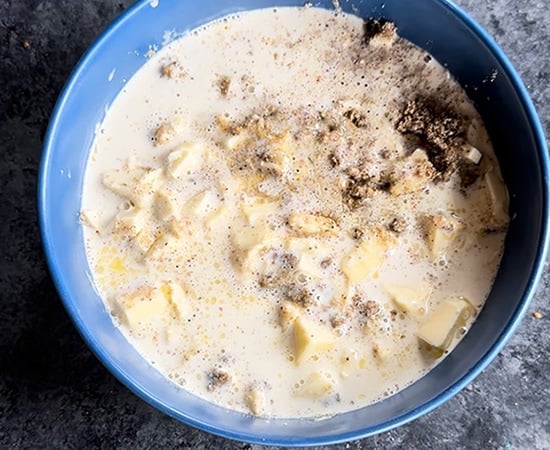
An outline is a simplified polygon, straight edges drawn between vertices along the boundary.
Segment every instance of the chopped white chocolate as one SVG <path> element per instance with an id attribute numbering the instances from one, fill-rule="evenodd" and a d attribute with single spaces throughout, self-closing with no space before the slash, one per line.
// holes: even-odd
<path id="1" fill-rule="evenodd" d="M 253 225 L 261 221 L 265 221 L 268 216 L 275 214 L 279 211 L 280 205 L 279 201 L 268 201 L 261 199 L 250 199 L 247 201 L 243 202 L 241 206 L 243 211 L 245 214 L 249 224 Z"/>
<path id="2" fill-rule="evenodd" d="M 147 253 L 158 237 L 159 233 L 155 230 L 146 228 L 140 231 L 137 235 L 133 237 L 131 241 L 134 246 L 142 255 Z"/>
<path id="3" fill-rule="evenodd" d="M 477 148 L 473 146 L 468 144 L 465 149 L 465 158 L 474 164 L 479 164 L 481 160 L 483 155 L 482 154 Z"/>
<path id="4" fill-rule="evenodd" d="M 313 277 L 322 278 L 323 276 L 323 262 L 330 258 L 331 253 L 331 249 L 315 238 L 300 238 L 292 237 L 287 240 L 285 247 L 291 253 L 297 257 L 297 270 L 302 273 Z"/>
<path id="5" fill-rule="evenodd" d="M 436 259 L 442 255 L 457 237 L 463 226 L 457 219 L 440 214 L 429 215 L 424 218 L 424 225 L 426 236 L 426 241 L 433 259 Z"/>
<path id="6" fill-rule="evenodd" d="M 190 299 L 188 294 L 186 294 L 184 290 L 180 284 L 173 281 L 169 281 L 168 283 L 164 284 L 161 288 L 166 297 L 171 305 L 174 307 L 177 317 L 182 320 L 188 319 L 191 315 L 191 308 Z"/>
<path id="7" fill-rule="evenodd" d="M 458 297 L 445 300 L 436 307 L 419 327 L 417 331 L 417 336 L 424 341 L 432 346 L 445 350 L 451 343 L 459 327 L 464 325 L 467 319 L 473 315 L 475 311 L 472 305 L 464 297 Z"/>
<path id="8" fill-rule="evenodd" d="M 157 316 L 165 313 L 168 308 L 168 303 L 166 298 L 161 290 L 147 286 L 121 296 L 115 300 L 118 306 L 121 318 L 131 329 L 135 329 L 145 324 L 153 319 Z"/>
<path id="9" fill-rule="evenodd" d="M 395 163 L 393 170 L 390 176 L 390 193 L 393 195 L 401 195 L 418 191 L 424 189 L 431 181 L 435 174 L 435 170 L 430 162 L 426 152 L 422 149 L 416 149 L 411 155 Z"/>
<path id="10" fill-rule="evenodd" d="M 162 221 L 166 221 L 171 218 L 179 219 L 180 213 L 180 206 L 176 194 L 173 193 L 166 190 L 160 190 L 155 193 L 153 207 L 155 216 Z"/>
<path id="11" fill-rule="evenodd" d="M 223 144 L 226 149 L 230 150 L 234 150 L 238 148 L 245 143 L 248 139 L 247 135 L 242 134 L 239 134 L 235 135 L 231 135 L 226 138 Z"/>
<path id="12" fill-rule="evenodd" d="M 79 215 L 79 219 L 82 224 L 92 228 L 100 233 L 104 227 L 101 222 L 98 212 L 95 210 L 86 209 L 81 211 Z"/>
<path id="13" fill-rule="evenodd" d="M 221 205 L 221 201 L 215 189 L 208 189 L 197 194 L 188 201 L 187 201 L 183 207 L 184 212 L 187 214 L 204 217 L 216 211 Z"/>
<path id="14" fill-rule="evenodd" d="M 124 198 L 131 199 L 133 195 L 134 189 L 141 177 L 145 174 L 148 169 L 144 167 L 129 167 L 129 165 L 123 169 L 115 169 L 104 173 L 102 179 L 103 185 L 105 186 L 115 193 Z"/>
<path id="15" fill-rule="evenodd" d="M 336 340 L 336 336 L 327 328 L 321 325 L 317 324 L 306 318 L 300 316 L 294 320 L 292 328 L 292 351 L 297 364 L 303 363 L 314 354 L 327 351 L 334 347 Z"/>
<path id="16" fill-rule="evenodd" d="M 326 371 L 318 371 L 310 374 L 305 380 L 304 384 L 297 391 L 298 395 L 307 397 L 318 398 L 326 396 L 330 394 L 335 390 L 336 384 L 334 375 Z"/>
<path id="17" fill-rule="evenodd" d="M 245 390 L 244 397 L 244 401 L 247 407 L 253 415 L 258 416 L 262 416 L 264 412 L 265 404 L 265 397 L 264 392 L 255 386 L 250 386 Z"/>
<path id="18" fill-rule="evenodd" d="M 415 286 L 410 286 L 391 284 L 386 284 L 385 287 L 393 301 L 403 312 L 410 313 L 414 315 L 423 315 L 426 310 L 427 302 L 429 295 L 429 290 L 423 287 Z"/>
<path id="19" fill-rule="evenodd" d="M 292 325 L 296 319 L 300 316 L 302 312 L 301 308 L 294 303 L 289 301 L 285 301 L 280 307 L 279 320 L 280 325 L 285 329 Z"/>
<path id="20" fill-rule="evenodd" d="M 172 120 L 168 122 L 164 122 L 159 125 L 153 132 L 153 145 L 155 146 L 164 145 L 173 141 L 184 129 L 184 125 L 185 123 L 182 117 L 178 115 Z"/>
<path id="21" fill-rule="evenodd" d="M 147 169 L 134 187 L 130 198 L 136 206 L 143 208 L 150 206 L 157 190 L 161 182 L 162 169 Z"/>
<path id="22" fill-rule="evenodd" d="M 484 179 L 488 195 L 491 205 L 493 215 L 497 223 L 497 226 L 505 226 L 509 220 L 508 212 L 509 202 L 509 198 L 507 188 L 496 171 L 492 170 L 486 173 Z"/>
<path id="23" fill-rule="evenodd" d="M 386 241 L 376 234 L 370 234 L 358 246 L 343 258 L 341 266 L 343 272 L 351 283 L 357 283 L 368 277 L 374 276 L 381 266 L 384 260 L 384 254 L 388 246 Z"/>
<path id="24" fill-rule="evenodd" d="M 322 215 L 318 213 L 301 213 L 293 212 L 288 218 L 288 223 L 290 227 L 300 235 L 308 236 L 326 233 L 335 234 L 338 230 L 336 222 L 331 218 Z"/>
<path id="25" fill-rule="evenodd" d="M 185 175 L 189 175 L 200 169 L 204 161 L 204 157 L 206 150 L 203 144 L 198 142 L 187 142 L 180 145 L 167 156 L 167 171 L 172 177 L 177 179 L 181 178 Z"/>
<path id="26" fill-rule="evenodd" d="M 178 238 L 172 233 L 167 232 L 160 234 L 149 248 L 144 256 L 145 262 L 161 261 L 169 259 L 174 250 L 178 245 Z"/>
<path id="27" fill-rule="evenodd" d="M 116 215 L 114 228 L 115 232 L 130 238 L 134 237 L 140 233 L 145 224 L 145 214 L 143 210 L 130 206 L 129 207 L 121 210 Z"/>

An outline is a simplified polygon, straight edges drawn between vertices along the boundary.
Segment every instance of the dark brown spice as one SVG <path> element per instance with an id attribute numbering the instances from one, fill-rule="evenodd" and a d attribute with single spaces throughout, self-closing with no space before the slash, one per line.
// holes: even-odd
<path id="1" fill-rule="evenodd" d="M 217 369 L 215 369 L 207 374 L 207 390 L 211 392 L 215 390 L 219 387 L 230 382 L 231 378 L 228 373 Z"/>
<path id="2" fill-rule="evenodd" d="M 406 221 L 401 218 L 396 217 L 390 222 L 389 226 L 388 226 L 390 230 L 398 234 L 404 232 L 406 229 Z"/>
<path id="3" fill-rule="evenodd" d="M 464 145 L 464 125 L 456 113 L 442 107 L 438 107 L 432 99 L 418 99 L 407 102 L 399 119 L 396 128 L 400 133 L 416 135 L 427 152 L 430 161 L 438 173 L 437 178 L 446 181 L 457 169 L 461 156 L 458 150 Z"/>

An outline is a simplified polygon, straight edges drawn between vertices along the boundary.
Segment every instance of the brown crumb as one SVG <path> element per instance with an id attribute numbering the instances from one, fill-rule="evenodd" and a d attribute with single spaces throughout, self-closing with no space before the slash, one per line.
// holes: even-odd
<path id="1" fill-rule="evenodd" d="M 230 382 L 231 376 L 226 372 L 216 369 L 215 369 L 207 374 L 207 379 L 208 383 L 207 386 L 207 390 L 211 392 L 215 390 L 219 387 Z"/>
<path id="2" fill-rule="evenodd" d="M 378 313 L 380 309 L 380 307 L 378 303 L 372 300 L 368 300 L 363 306 L 361 310 L 361 313 L 368 317 L 371 317 Z"/>
<path id="3" fill-rule="evenodd" d="M 168 78 L 173 78 L 175 75 L 176 68 L 177 64 L 174 60 L 162 66 L 160 71 L 161 73 L 161 77 Z"/>
<path id="4" fill-rule="evenodd" d="M 393 232 L 398 234 L 404 232 L 406 229 L 406 223 L 404 219 L 396 217 L 390 223 L 388 227 Z"/>
<path id="5" fill-rule="evenodd" d="M 356 208 L 362 204 L 365 198 L 371 197 L 374 193 L 376 185 L 368 175 L 360 172 L 359 169 L 351 167 L 346 171 L 349 178 L 345 189 L 343 195 L 345 203 L 351 208 Z"/>
<path id="6" fill-rule="evenodd" d="M 329 154 L 329 162 L 331 166 L 332 167 L 334 168 L 339 166 L 340 164 L 340 158 L 333 152 Z"/>
<path id="7" fill-rule="evenodd" d="M 543 316 L 541 312 L 537 311 L 533 313 L 534 318 L 537 319 L 541 319 Z"/>
<path id="8" fill-rule="evenodd" d="M 379 34 L 391 34 L 395 32 L 395 25 L 387 20 L 382 18 L 378 19 L 371 19 L 366 19 L 363 25 L 363 37 L 365 44 L 368 44 L 372 38 Z"/>
<path id="9" fill-rule="evenodd" d="M 265 288 L 271 288 L 286 284 L 292 284 L 295 277 L 295 273 L 294 269 L 297 263 L 297 257 L 290 253 L 285 253 L 275 252 L 272 256 L 272 262 L 276 268 L 274 270 L 262 275 L 259 279 L 259 286 Z"/>
<path id="10" fill-rule="evenodd" d="M 313 302 L 313 297 L 310 291 L 296 283 L 292 283 L 288 285 L 285 293 L 285 297 L 290 301 L 304 307 L 310 306 Z"/>
<path id="11" fill-rule="evenodd" d="M 21 45 L 22 45 L 22 47 L 26 50 L 30 49 L 31 45 L 30 44 L 27 40 L 24 40 Z"/>
<path id="12" fill-rule="evenodd" d="M 375 301 L 369 300 L 365 302 L 360 294 L 355 294 L 352 298 L 352 304 L 355 309 L 362 315 L 368 318 L 374 316 L 379 312 L 380 308 L 379 304 Z"/>
<path id="13" fill-rule="evenodd" d="M 217 83 L 220 93 L 223 97 L 226 97 L 229 91 L 231 80 L 228 76 L 222 76 L 218 79 Z"/>
<path id="14" fill-rule="evenodd" d="M 404 134 L 411 134 L 420 140 L 421 144 L 425 147 L 430 161 L 438 173 L 438 178 L 444 181 L 448 180 L 457 169 L 461 156 L 458 151 L 463 144 L 464 125 L 459 117 L 452 111 L 436 106 L 435 102 L 428 99 L 418 99 L 407 103 L 397 123 L 397 130 Z"/>
<path id="15" fill-rule="evenodd" d="M 156 128 L 153 133 L 153 140 L 155 146 L 160 145 L 167 143 L 172 140 L 175 136 L 176 132 L 174 128 L 171 124 L 167 123 L 163 123 Z"/>
<path id="16" fill-rule="evenodd" d="M 346 319 L 345 318 L 343 315 L 339 314 L 340 315 L 335 315 L 330 318 L 330 322 L 332 327 L 334 328 L 338 328 L 342 326 L 345 322 Z"/>
<path id="17" fill-rule="evenodd" d="M 351 234 L 353 239 L 358 240 L 360 240 L 362 237 L 364 233 L 363 230 L 362 230 L 358 228 L 354 228 Z"/>
<path id="18" fill-rule="evenodd" d="M 396 157 L 396 152 L 395 150 L 391 150 L 387 148 L 386 148 L 380 151 L 380 157 L 383 159 L 388 160 Z"/>
<path id="19" fill-rule="evenodd" d="M 328 257 L 324 259 L 320 262 L 321 269 L 322 268 L 324 269 L 328 267 L 332 264 L 332 258 Z"/>
<path id="20" fill-rule="evenodd" d="M 358 128 L 363 128 L 367 127 L 368 123 L 368 122 L 365 115 L 360 113 L 360 112 L 353 108 L 351 108 L 345 112 L 344 111 L 343 116 L 350 120 L 353 124 L 355 126 Z"/>

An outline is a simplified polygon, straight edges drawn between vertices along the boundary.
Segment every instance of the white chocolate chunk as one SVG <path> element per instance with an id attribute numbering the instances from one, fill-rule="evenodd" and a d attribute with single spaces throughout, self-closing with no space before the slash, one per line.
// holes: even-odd
<path id="1" fill-rule="evenodd" d="M 267 201 L 260 199 L 253 199 L 253 200 L 242 203 L 241 207 L 247 219 L 249 224 L 253 225 L 260 221 L 264 221 L 269 216 L 274 214 L 278 212 L 280 205 L 279 201 Z"/>
<path id="2" fill-rule="evenodd" d="M 104 227 L 99 216 L 99 213 L 96 211 L 88 209 L 83 209 L 79 215 L 79 219 L 82 224 L 96 230 L 96 231 L 101 232 Z"/>
<path id="3" fill-rule="evenodd" d="M 133 195 L 133 191 L 139 180 L 146 172 L 148 168 L 142 167 L 130 167 L 129 163 L 126 168 L 119 169 L 115 169 L 104 173 L 102 180 L 104 186 L 111 190 L 113 192 L 124 198 L 131 199 Z"/>
<path id="4" fill-rule="evenodd" d="M 203 144 L 196 142 L 188 142 L 182 144 L 169 154 L 167 158 L 167 163 L 166 167 L 168 172 L 173 178 L 178 179 L 182 178 L 185 174 L 190 174 L 200 169 L 203 164 L 206 150 Z"/>
<path id="5" fill-rule="evenodd" d="M 162 173 L 162 169 L 147 169 L 137 183 L 134 188 L 130 198 L 136 206 L 143 208 L 150 207 L 161 180 Z"/>
<path id="6" fill-rule="evenodd" d="M 416 149 L 411 155 L 395 163 L 390 178 L 391 183 L 389 192 L 393 195 L 401 195 L 418 191 L 426 187 L 430 182 L 435 174 L 435 170 L 426 153 L 423 149 Z"/>
<path id="7" fill-rule="evenodd" d="M 342 259 L 341 267 L 343 272 L 351 283 L 357 283 L 370 276 L 373 276 L 378 271 L 384 260 L 384 253 L 387 249 L 387 243 L 382 239 L 374 234 L 366 238 L 362 243 L 349 253 Z"/>
<path id="8" fill-rule="evenodd" d="M 171 218 L 179 219 L 180 213 L 180 206 L 177 199 L 176 195 L 166 190 L 156 191 L 154 199 L 153 208 L 156 218 L 162 221 L 165 221 Z"/>
<path id="9" fill-rule="evenodd" d="M 244 400 L 245 404 L 252 414 L 256 416 L 260 416 L 264 413 L 265 403 L 265 393 L 258 388 L 254 386 L 249 386 L 245 391 L 244 396 Z"/>
<path id="10" fill-rule="evenodd" d="M 246 226 L 240 227 L 234 226 L 232 237 L 232 242 L 237 249 L 245 252 L 257 248 L 264 248 L 274 239 L 274 232 L 265 225 L 259 225 L 257 226 Z"/>
<path id="11" fill-rule="evenodd" d="M 206 219 L 205 223 L 208 228 L 209 232 L 214 233 L 220 233 L 225 231 L 227 232 L 229 226 L 234 222 L 232 217 L 230 215 L 229 207 L 225 204 L 223 204 Z"/>
<path id="12" fill-rule="evenodd" d="M 221 205 L 221 201 L 217 193 L 214 189 L 208 189 L 197 194 L 185 203 L 183 209 L 186 214 L 201 217 L 205 217 L 216 211 Z"/>
<path id="13" fill-rule="evenodd" d="M 146 254 L 158 237 L 159 233 L 155 230 L 147 228 L 143 228 L 137 235 L 133 237 L 131 241 L 135 248 L 142 254 Z"/>
<path id="14" fill-rule="evenodd" d="M 448 217 L 441 214 L 429 215 L 424 218 L 424 225 L 426 236 L 426 241 L 433 259 L 436 259 L 442 255 L 457 237 L 463 226 L 459 221 L 451 217 Z"/>
<path id="15" fill-rule="evenodd" d="M 482 154 L 477 148 L 473 146 L 468 144 L 466 147 L 466 151 L 464 157 L 468 160 L 474 164 L 479 164 L 483 155 Z"/>
<path id="16" fill-rule="evenodd" d="M 167 300 L 161 290 L 147 286 L 130 293 L 123 295 L 116 300 L 121 318 L 127 325 L 131 329 L 135 329 L 144 324 L 150 321 L 159 315 L 166 313 L 168 306 Z"/>
<path id="17" fill-rule="evenodd" d="M 109 189 L 120 196 L 133 202 L 136 206 L 143 207 L 148 207 L 158 186 L 162 172 L 162 169 L 155 169 L 138 166 L 133 161 L 129 160 L 125 168 L 121 169 L 117 169 L 107 172 L 103 176 L 103 184 Z"/>
<path id="18" fill-rule="evenodd" d="M 291 229 L 298 233 L 299 235 L 308 236 L 326 233 L 335 233 L 338 229 L 336 222 L 330 218 L 317 213 L 301 213 L 293 212 L 288 218 L 288 223 Z"/>
<path id="19" fill-rule="evenodd" d="M 292 350 L 296 363 L 300 364 L 316 353 L 327 351 L 334 347 L 336 340 L 336 336 L 328 329 L 305 318 L 300 316 L 295 319 L 293 323 L 292 334 Z"/>
<path id="20" fill-rule="evenodd" d="M 161 261 L 169 258 L 173 255 L 178 244 L 178 238 L 171 233 L 161 233 L 150 247 L 144 256 L 144 261 Z"/>
<path id="21" fill-rule="evenodd" d="M 279 319 L 279 323 L 284 330 L 291 326 L 294 322 L 302 313 L 301 308 L 294 303 L 289 301 L 285 301 L 280 307 Z"/>
<path id="22" fill-rule="evenodd" d="M 248 137 L 244 134 L 239 134 L 235 135 L 231 135 L 224 140 L 223 144 L 226 149 L 230 150 L 234 150 L 245 144 L 245 143 L 248 139 Z"/>
<path id="23" fill-rule="evenodd" d="M 507 189 L 504 183 L 499 176 L 493 169 L 492 171 L 487 172 L 484 177 L 486 188 L 491 205 L 492 213 L 497 222 L 497 225 L 506 225 L 509 220 L 508 212 L 509 204 L 509 198 Z"/>
<path id="24" fill-rule="evenodd" d="M 290 166 L 290 162 L 296 155 L 293 139 L 289 133 L 285 133 L 281 138 L 271 143 L 270 162 L 262 162 L 262 165 L 267 169 L 278 175 L 284 175 L 288 170 Z"/>
<path id="25" fill-rule="evenodd" d="M 313 398 L 318 398 L 326 396 L 332 393 L 335 389 L 336 384 L 335 377 L 330 373 L 326 371 L 318 371 L 310 374 L 306 379 L 303 385 L 297 391 L 298 395 Z"/>
<path id="26" fill-rule="evenodd" d="M 451 343 L 459 327 L 464 325 L 467 319 L 473 315 L 475 311 L 473 307 L 467 300 L 462 297 L 446 299 L 436 307 L 419 327 L 417 331 L 417 336 L 424 341 L 429 344 L 440 349 L 445 350 Z"/>
<path id="27" fill-rule="evenodd" d="M 297 267 L 298 271 L 306 275 L 318 278 L 323 278 L 323 273 L 321 265 L 322 261 L 329 257 L 331 253 L 330 248 L 314 238 L 299 238 L 293 237 L 288 239 L 285 247 L 288 251 L 296 256 L 298 260 Z"/>
<path id="28" fill-rule="evenodd" d="M 391 284 L 389 284 L 384 286 L 395 304 L 403 311 L 418 316 L 423 315 L 425 311 L 426 305 L 429 295 L 429 290 L 425 288 Z"/>
<path id="29" fill-rule="evenodd" d="M 184 121 L 181 116 L 177 116 L 171 121 L 162 123 L 153 131 L 153 135 L 154 141 L 153 145 L 157 146 L 166 144 L 174 140 L 184 129 Z"/>
<path id="30" fill-rule="evenodd" d="M 130 206 L 127 208 L 121 210 L 116 214 L 114 228 L 115 232 L 124 236 L 132 238 L 139 234 L 145 225 L 145 213 L 141 209 Z"/>
<path id="31" fill-rule="evenodd" d="M 176 313 L 177 317 L 181 320 L 188 319 L 191 315 L 191 306 L 189 296 L 185 292 L 181 285 L 178 283 L 171 281 L 161 287 L 168 301 L 173 307 Z"/>
<path id="32" fill-rule="evenodd" d="M 252 275 L 255 273 L 267 273 L 270 264 L 261 255 L 262 251 L 270 247 L 276 246 L 280 246 L 276 233 L 265 225 L 239 227 L 235 225 L 232 230 L 231 240 L 234 247 L 234 254 L 236 263 L 243 274 Z"/>

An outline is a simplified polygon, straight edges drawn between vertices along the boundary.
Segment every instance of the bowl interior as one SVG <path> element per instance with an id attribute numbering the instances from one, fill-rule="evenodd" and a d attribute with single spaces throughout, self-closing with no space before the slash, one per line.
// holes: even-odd
<path id="1" fill-rule="evenodd" d="M 160 0 L 139 2 L 110 27 L 84 57 L 73 74 L 58 102 L 47 134 L 39 184 L 40 217 L 43 240 L 51 272 L 67 309 L 85 340 L 109 370 L 138 395 L 165 412 L 195 426 L 227 437 L 253 442 L 283 445 L 310 445 L 336 442 L 357 438 L 392 428 L 432 409 L 453 395 L 476 376 L 496 354 L 508 338 L 526 307 L 541 270 L 547 239 L 547 159 L 542 129 L 524 87 L 502 53 L 484 32 L 453 5 L 439 0 L 418 0 L 411 2 L 396 0 L 341 2 L 344 10 L 365 17 L 383 17 L 395 22 L 401 35 L 431 52 L 465 87 L 486 122 L 511 196 L 511 221 L 501 267 L 486 306 L 471 330 L 454 351 L 428 375 L 396 395 L 371 406 L 324 420 L 274 420 L 256 419 L 215 406 L 190 394 L 166 380 L 135 351 L 115 327 L 93 287 L 84 249 L 81 227 L 78 221 L 84 172 L 97 124 L 102 121 L 105 111 L 130 77 L 145 63 L 147 50 L 162 46 L 166 31 L 180 33 L 232 12 L 265 7 L 302 6 L 304 0 L 239 0 L 221 3 L 215 0 Z M 315 6 L 333 8 L 332 1 L 320 1 Z M 487 81 L 496 70 L 495 81 Z"/>

